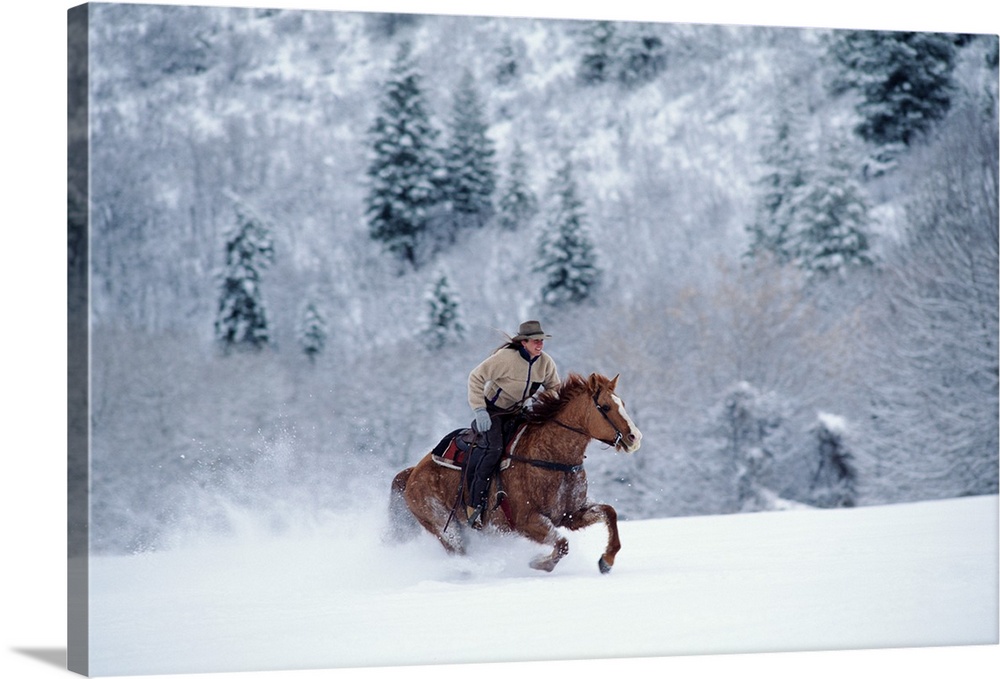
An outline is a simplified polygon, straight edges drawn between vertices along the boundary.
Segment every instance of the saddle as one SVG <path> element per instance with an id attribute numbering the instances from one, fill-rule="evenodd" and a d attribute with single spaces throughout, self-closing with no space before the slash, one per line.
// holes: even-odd
<path id="1" fill-rule="evenodd" d="M 469 452 L 475 443 L 477 435 L 471 428 L 461 428 L 453 431 L 444 437 L 431 452 L 432 460 L 439 465 L 454 469 L 462 469 L 468 459 Z"/>
<path id="2" fill-rule="evenodd" d="M 468 459 L 471 450 L 476 444 L 478 434 L 471 428 L 461 428 L 453 431 L 444 437 L 431 452 L 432 460 L 439 465 L 456 470 L 463 470 Z M 510 456 L 513 452 L 525 426 L 522 421 L 506 438 L 507 442 L 500 464 L 501 471 L 510 465 Z"/>
<path id="3" fill-rule="evenodd" d="M 456 509 L 460 506 L 466 493 L 464 471 L 471 452 L 475 446 L 479 435 L 471 428 L 461 428 L 453 431 L 444 437 L 431 452 L 431 458 L 436 464 L 455 470 L 463 471 L 463 480 L 460 485 L 459 493 L 447 523 L 450 523 Z M 511 465 L 511 457 L 526 426 L 523 422 L 511 423 L 511 428 L 505 430 L 506 445 L 497 470 L 502 471 Z M 507 518 L 508 524 L 512 522 L 509 505 L 506 500 L 506 493 L 497 486 L 495 508 L 500 507 Z M 501 483 L 498 475 L 495 483 Z"/>

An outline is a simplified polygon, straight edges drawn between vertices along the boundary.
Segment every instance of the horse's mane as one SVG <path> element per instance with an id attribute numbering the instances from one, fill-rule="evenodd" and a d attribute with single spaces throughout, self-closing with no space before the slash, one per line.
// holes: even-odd
<path id="1" fill-rule="evenodd" d="M 531 408 L 524 411 L 525 418 L 528 422 L 537 423 L 548 421 L 557 415 L 563 408 L 568 403 L 582 392 L 588 391 L 589 387 L 587 379 L 577 373 L 570 373 L 557 390 L 546 390 L 537 395 Z"/>

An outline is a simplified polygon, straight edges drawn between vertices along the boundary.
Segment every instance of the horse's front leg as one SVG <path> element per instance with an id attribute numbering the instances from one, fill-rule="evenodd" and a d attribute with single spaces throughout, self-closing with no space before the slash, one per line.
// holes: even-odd
<path id="1" fill-rule="evenodd" d="M 604 553 L 598 561 L 598 565 L 601 573 L 608 573 L 614 564 L 615 558 L 621 547 L 617 524 L 617 512 L 612 506 L 605 504 L 587 505 L 577 512 L 567 516 L 564 525 L 571 530 L 579 530 L 603 520 L 608 530 L 608 542 Z"/>
<path id="2" fill-rule="evenodd" d="M 531 567 L 540 570 L 551 572 L 560 559 L 567 554 L 569 549 L 568 541 L 560 535 L 554 523 L 546 516 L 539 514 L 532 514 L 519 528 L 519 532 L 526 537 L 536 542 L 547 545 L 551 545 L 553 549 L 549 555 L 539 556 L 530 562 Z"/>

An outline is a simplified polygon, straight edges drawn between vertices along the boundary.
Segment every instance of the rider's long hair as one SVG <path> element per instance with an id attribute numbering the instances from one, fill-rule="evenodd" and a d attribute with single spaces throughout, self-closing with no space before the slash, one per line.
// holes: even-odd
<path id="1" fill-rule="evenodd" d="M 502 335 L 505 339 L 504 343 L 499 346 L 491 352 L 491 355 L 495 354 L 505 349 L 518 350 L 522 348 L 521 342 L 515 339 L 505 332 L 494 328 L 498 333 Z"/>
<path id="2" fill-rule="evenodd" d="M 507 349 L 518 351 L 522 348 L 521 342 L 511 339 L 498 347 L 491 353 L 496 354 L 502 350 Z"/>

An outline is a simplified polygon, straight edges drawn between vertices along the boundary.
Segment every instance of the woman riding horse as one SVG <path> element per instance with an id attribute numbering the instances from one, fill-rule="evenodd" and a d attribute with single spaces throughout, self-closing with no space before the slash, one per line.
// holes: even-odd
<path id="1" fill-rule="evenodd" d="M 498 503 L 500 511 L 483 514 L 483 521 L 499 533 L 517 533 L 537 543 L 549 546 L 551 551 L 531 561 L 531 567 L 550 572 L 569 551 L 568 541 L 561 530 L 575 531 L 603 521 L 608 531 L 608 541 L 597 565 L 602 573 L 609 572 L 621 547 L 614 507 L 590 500 L 584 462 L 589 443 L 595 439 L 615 451 L 634 454 L 640 447 L 642 435 L 626 411 L 624 402 L 616 393 L 618 377 L 611 379 L 595 373 L 586 378 L 572 373 L 554 390 L 546 390 L 536 396 L 531 408 L 523 410 L 524 426 L 520 428 L 504 457 L 509 463 L 500 474 L 506 498 Z M 392 480 L 389 507 L 389 538 L 396 540 L 409 539 L 422 525 L 450 553 L 465 553 L 461 527 L 451 520 L 463 482 L 457 467 L 430 451 L 414 465 L 398 472 Z"/>
<path id="2" fill-rule="evenodd" d="M 467 512 L 468 524 L 474 528 L 482 527 L 482 515 L 488 501 L 487 494 L 491 479 L 503 453 L 505 425 L 519 417 L 526 402 L 541 388 L 548 390 L 558 390 L 560 381 L 555 362 L 543 349 L 545 340 L 552 337 L 543 331 L 539 321 L 532 320 L 521 323 L 517 334 L 476 367 L 470 374 L 468 380 L 468 400 L 475 416 L 473 427 L 478 434 L 477 444 L 473 447 L 466 471 L 468 482 Z"/>

